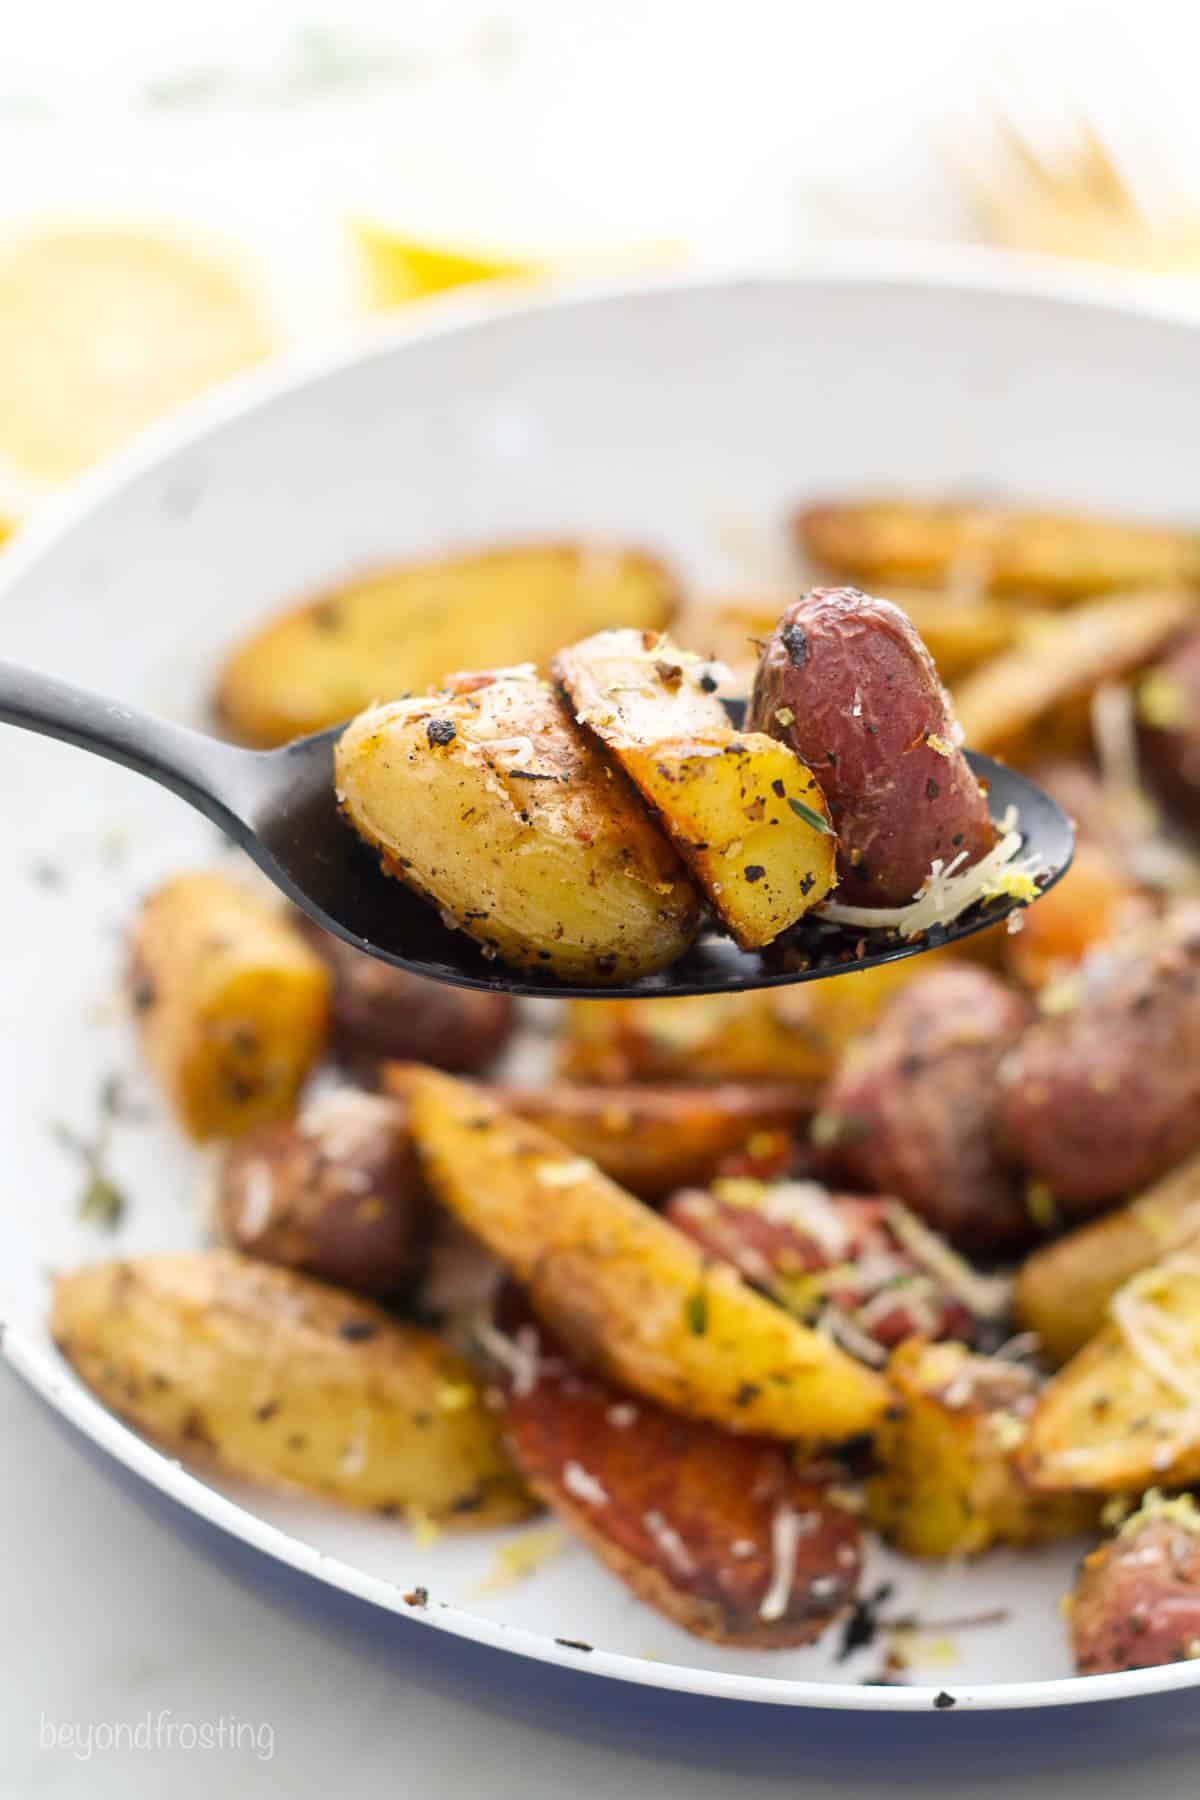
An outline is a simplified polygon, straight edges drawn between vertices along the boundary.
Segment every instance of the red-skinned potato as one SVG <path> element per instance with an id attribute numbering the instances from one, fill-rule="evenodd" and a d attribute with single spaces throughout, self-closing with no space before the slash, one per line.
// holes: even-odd
<path id="1" fill-rule="evenodd" d="M 883 1011 L 873 1033 L 852 1046 L 832 1082 L 813 1127 L 816 1140 L 827 1148 L 831 1165 L 848 1186 L 896 1196 L 955 1243 L 982 1248 L 998 1248 L 1028 1238 L 1030 1225 L 1019 1177 L 1002 1159 L 998 1131 L 1000 1099 L 996 1072 L 1029 1023 L 1030 1003 L 989 972 L 968 964 L 947 963 L 910 981 Z"/>
<path id="2" fill-rule="evenodd" d="M 787 1449 L 763 1440 L 736 1437 L 625 1394 L 574 1364 L 552 1338 L 528 1319 L 517 1328 L 506 1359 L 515 1375 L 506 1384 L 502 1426 L 510 1452 L 529 1484 L 641 1599 L 693 1634 L 719 1643 L 758 1648 L 792 1647 L 813 1641 L 854 1598 L 861 1569 L 860 1533 L 854 1516 L 830 1502 L 820 1486 L 796 1472 Z"/>
<path id="3" fill-rule="evenodd" d="M 903 1209 L 892 1200 L 831 1194 L 815 1181 L 765 1181 L 725 1178 L 714 1183 L 711 1190 L 685 1190 L 671 1197 L 666 1210 L 667 1219 L 716 1259 L 730 1262 L 744 1278 L 810 1323 L 820 1319 L 833 1336 L 860 1359 L 881 1367 L 887 1351 L 911 1335 L 973 1341 L 979 1320 L 958 1295 L 897 1236 L 897 1219 L 904 1230 Z M 964 1275 L 990 1311 L 1000 1289 L 964 1266 Z"/>
<path id="4" fill-rule="evenodd" d="M 345 1088 L 314 1101 L 297 1119 L 271 1122 L 243 1136 L 227 1149 L 218 1178 L 217 1221 L 225 1239 L 248 1256 L 298 1269 L 358 1293 L 378 1297 L 398 1290 L 418 1269 L 426 1243 L 430 1206 L 401 1103 Z"/>
<path id="5" fill-rule="evenodd" d="M 515 1026 L 515 1003 L 507 996 L 454 987 L 410 973 L 359 950 L 299 915 L 300 927 L 333 976 L 332 1025 L 334 1050 L 346 1061 L 397 1059 L 426 1063 L 453 1073 L 475 1073 L 485 1068 L 503 1050 Z"/>
<path id="6" fill-rule="evenodd" d="M 1200 1144 L 1200 908 L 1183 904 L 1156 925 L 1093 949 L 1077 971 L 1043 995 L 1044 1012 L 1003 1065 L 1000 1121 L 1010 1152 L 1047 1186 L 1061 1212 L 1083 1218 L 1151 1183 Z"/>
<path id="7" fill-rule="evenodd" d="M 907 616 L 888 601 L 871 598 L 853 589 L 814 588 L 788 608 L 763 650 L 746 727 L 772 735 L 789 745 L 811 769 L 827 803 L 838 838 L 838 901 L 852 905 L 892 907 L 908 903 L 923 885 L 935 858 L 948 862 L 965 852 L 968 865 L 986 853 L 997 839 L 984 794 L 962 755 L 957 725 L 932 659 Z"/>
<path id="8" fill-rule="evenodd" d="M 1189 1496 L 1167 1501 L 1155 1499 L 1123 1524 L 1118 1534 L 1086 1557 L 1068 1606 L 1071 1640 L 1078 1673 L 1093 1674 L 1148 1667 L 1200 1657 L 1200 1514 Z"/>

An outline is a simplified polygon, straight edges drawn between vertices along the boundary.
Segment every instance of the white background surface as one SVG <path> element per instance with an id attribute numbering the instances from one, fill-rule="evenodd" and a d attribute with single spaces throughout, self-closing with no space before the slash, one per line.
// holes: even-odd
<path id="1" fill-rule="evenodd" d="M 353 303 L 342 223 L 350 210 L 380 211 L 417 230 L 557 250 L 676 236 L 711 258 L 800 254 L 810 238 L 846 234 L 951 235 L 967 226 L 937 145 L 974 124 L 992 98 L 1053 121 L 1061 97 L 1092 102 L 1114 130 L 1136 141 L 1153 128 L 1171 153 L 1193 147 L 1194 27 L 1167 5 L 932 4 L 822 8 L 742 0 L 731 8 L 650 0 L 604 4 L 344 4 L 335 10 L 343 44 L 410 55 L 411 72 L 381 83 L 348 76 L 350 92 L 280 98 L 299 66 L 296 33 L 334 9 L 212 0 L 204 8 L 43 0 L 33 9 L 8 6 L 0 74 L 0 217 L 52 207 L 182 217 L 236 237 L 257 253 L 295 332 L 340 328 Z M 864 1722 L 692 1704 L 552 1676 L 336 1601 L 207 1536 L 89 1451 L 0 1368 L 0 1796 L 210 1794 L 522 1796 L 836 1794 L 1022 1795 L 1163 1800 L 1196 1792 L 1196 1749 L 1129 1716 L 1128 1742 L 1073 1772 L 1067 1732 L 1029 1742 L 1016 1720 L 952 1721 L 934 1758 Z M 165 1708 L 180 1723 L 237 1718 L 267 1730 L 274 1752 L 97 1752 L 89 1762 L 40 1744 L 50 1726 L 134 1723 Z M 202 105 L 148 106 L 147 88 L 210 70 L 218 97 Z"/>

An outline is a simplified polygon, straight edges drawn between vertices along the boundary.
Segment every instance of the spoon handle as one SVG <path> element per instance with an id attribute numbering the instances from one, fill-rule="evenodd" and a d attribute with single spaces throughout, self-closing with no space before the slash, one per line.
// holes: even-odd
<path id="1" fill-rule="evenodd" d="M 124 766 L 169 789 L 224 828 L 244 823 L 236 799 L 244 784 L 240 779 L 256 757 L 204 734 L 164 721 L 120 702 L 90 692 L 42 672 L 0 661 L 0 722 L 60 740 Z"/>

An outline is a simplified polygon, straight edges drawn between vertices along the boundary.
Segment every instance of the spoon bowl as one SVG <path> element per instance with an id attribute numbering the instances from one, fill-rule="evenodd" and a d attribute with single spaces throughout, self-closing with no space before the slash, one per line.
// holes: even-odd
<path id="1" fill-rule="evenodd" d="M 35 671 L 0 662 L 0 721 L 57 738 L 134 770 L 168 788 L 212 820 L 246 851 L 283 894 L 319 925 L 364 952 L 419 975 L 448 983 L 518 996 L 608 999 L 716 994 L 826 979 L 921 954 L 971 936 L 1027 904 L 1010 898 L 976 905 L 949 924 L 908 940 L 891 931 L 848 928 L 810 915 L 763 952 L 746 952 L 718 932 L 705 932 L 671 968 L 625 985 L 570 983 L 491 960 L 471 938 L 445 925 L 436 909 L 381 871 L 375 858 L 341 819 L 335 799 L 333 753 L 341 725 L 270 751 L 250 751 L 136 711 Z M 985 756 L 966 752 L 974 773 L 988 784 L 989 806 L 996 821 L 1016 807 L 1026 856 L 1035 861 L 1043 893 L 1067 871 L 1075 848 L 1072 823 L 1054 801 L 1025 777 Z M 742 706 L 728 702 L 732 722 L 741 724 Z"/>

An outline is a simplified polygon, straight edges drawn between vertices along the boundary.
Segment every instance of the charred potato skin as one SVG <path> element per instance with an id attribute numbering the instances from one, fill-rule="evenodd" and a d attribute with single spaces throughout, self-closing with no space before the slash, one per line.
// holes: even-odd
<path id="1" fill-rule="evenodd" d="M 363 839 L 380 853 L 382 865 L 483 946 L 510 964 L 576 981 L 620 983 L 668 966 L 689 946 L 700 925 L 700 902 L 679 860 L 619 772 L 579 733 L 549 684 L 521 671 L 457 676 L 445 692 L 373 709 L 351 722 L 335 749 L 335 773 L 342 812 Z"/>
<path id="2" fill-rule="evenodd" d="M 1033 1024 L 1002 1068 L 1001 1130 L 1012 1154 L 1049 1187 L 1060 1210 L 1072 1218 L 1083 1218 L 1151 1183 L 1200 1145 L 1200 910 L 1187 905 L 1147 932 L 1096 949 L 1084 960 L 1061 1010 L 1051 1010 Z"/>
<path id="3" fill-rule="evenodd" d="M 1065 1363 L 1104 1327 L 1112 1297 L 1127 1280 L 1168 1254 L 1195 1243 L 1200 1236 L 1200 1154 L 1194 1154 L 1128 1205 L 1082 1226 L 1034 1252 L 1023 1264 L 1016 1280 L 1014 1303 L 1019 1324 L 1038 1333 L 1043 1352 L 1055 1364 Z"/>
<path id="4" fill-rule="evenodd" d="M 1029 1492 L 1020 1477 L 1013 1454 L 1036 1398 L 1037 1377 L 1025 1367 L 974 1354 L 952 1341 L 934 1344 L 912 1337 L 894 1351 L 887 1369 L 895 1398 L 876 1437 L 876 1472 L 866 1484 L 867 1520 L 890 1542 L 908 1554 L 924 1557 L 976 1554 L 994 1545 L 1026 1546 L 1076 1534 L 1095 1523 L 1097 1503 L 1074 1495 L 1046 1497 Z"/>
<path id="5" fill-rule="evenodd" d="M 430 1202 L 400 1103 L 345 1089 L 324 1097 L 296 1119 L 269 1122 L 244 1135 L 227 1149 L 218 1177 L 217 1214 L 223 1239 L 247 1255 L 294 1268 L 359 1294 L 380 1297 L 400 1291 L 419 1270 L 428 1236 Z"/>
<path id="6" fill-rule="evenodd" d="M 1081 1568 L 1069 1606 L 1071 1644 L 1078 1674 L 1097 1674 L 1188 1661 L 1200 1655 L 1200 1532 L 1166 1513 L 1130 1520 L 1116 1536 L 1089 1554 Z"/>
<path id="7" fill-rule="evenodd" d="M 567 696 L 577 721 L 592 731 L 632 782 L 687 864 L 721 922 L 743 948 L 753 949 L 772 941 L 829 892 L 834 880 L 834 848 L 825 799 L 806 766 L 788 749 L 762 733 L 734 731 L 716 693 L 717 677 L 685 652 L 651 634 L 622 629 L 602 632 L 557 654 L 551 671 Z"/>
<path id="8" fill-rule="evenodd" d="M 221 674 L 215 702 L 218 719 L 240 741 L 268 748 L 343 722 L 379 701 L 438 687 L 448 671 L 475 664 L 545 663 L 563 641 L 596 630 L 616 618 L 657 630 L 669 624 L 679 597 L 675 580 L 660 560 L 637 549 L 577 544 L 530 544 L 492 547 L 468 554 L 397 565 L 348 581 L 268 620 L 233 651 Z"/>
<path id="9" fill-rule="evenodd" d="M 433 1071 L 411 1067 L 403 1078 L 414 1134 L 431 1185 L 441 1202 L 509 1267 L 544 1326 L 601 1375 L 683 1415 L 708 1420 L 735 1432 L 810 1441 L 837 1441 L 871 1427 L 886 1401 L 881 1379 L 744 1285 L 732 1269 L 710 1266 L 694 1243 L 539 1128 L 511 1116 L 484 1092 Z"/>
<path id="10" fill-rule="evenodd" d="M 826 566 L 857 578 L 936 585 L 949 582 L 956 574 L 976 579 L 986 593 L 1024 596 L 1055 606 L 1108 591 L 1147 583 L 1200 583 L 1200 555 L 1193 532 L 1075 515 L 1032 512 L 982 505 L 975 506 L 898 497 L 806 505 L 793 515 L 794 529 L 803 548 Z"/>
<path id="11" fill-rule="evenodd" d="M 786 1162 L 795 1132 L 813 1110 L 806 1089 L 788 1083 L 722 1084 L 708 1087 L 655 1085 L 591 1086 L 553 1082 L 538 1089 L 502 1087 L 496 1091 L 503 1106 L 542 1127 L 580 1155 L 590 1158 L 609 1177 L 643 1200 L 658 1202 L 678 1188 L 705 1182 L 729 1159 L 742 1155 L 781 1155 Z"/>
<path id="12" fill-rule="evenodd" d="M 895 606 L 852 590 L 815 588 L 788 608 L 762 654 L 746 725 L 786 742 L 811 769 L 825 797 L 837 835 L 838 900 L 849 904 L 888 907 L 909 903 L 923 885 L 936 858 L 948 863 L 963 852 L 972 863 L 993 846 L 996 835 L 985 796 L 961 752 L 959 732 L 933 662 L 910 622 Z"/>
<path id="13" fill-rule="evenodd" d="M 333 980 L 332 1009 L 332 1047 L 344 1062 L 358 1066 L 389 1059 L 420 1061 L 453 1073 L 473 1074 L 485 1069 L 506 1046 L 516 1025 L 515 1005 L 508 996 L 454 987 L 410 973 L 355 948 L 302 916 L 297 921 L 309 942 L 329 967 Z"/>
<path id="14" fill-rule="evenodd" d="M 896 1196 L 953 1241 L 969 1247 L 1001 1247 L 1028 1239 L 1030 1224 L 1018 1176 L 1004 1164 L 999 1150 L 997 1070 L 1025 1029 L 1031 1015 L 1027 1001 L 986 970 L 949 961 L 930 973 L 917 975 L 886 1007 L 871 1036 L 852 1046 L 826 1094 L 816 1126 L 834 1169 L 852 1187 Z"/>
<path id="15" fill-rule="evenodd" d="M 302 1083 L 324 1048 L 329 1025 L 330 981 L 325 966 L 283 912 L 228 878 L 213 874 L 191 874 L 168 881 L 146 900 L 132 933 L 126 985 L 144 1056 L 185 1130 L 196 1139 L 233 1135 L 290 1110 Z"/>
<path id="16" fill-rule="evenodd" d="M 796 1472 L 785 1447 L 763 1440 L 736 1437 L 632 1398 L 576 1366 L 543 1334 L 537 1345 L 544 1369 L 527 1393 L 508 1391 L 503 1415 L 506 1441 L 529 1485 L 641 1599 L 699 1638 L 740 1647 L 779 1648 L 811 1643 L 854 1597 L 862 1565 L 857 1521 Z M 762 1615 L 771 1582 L 773 1517 L 783 1507 L 800 1520 L 795 1571 L 777 1618 Z"/>
<path id="17" fill-rule="evenodd" d="M 467 1365 L 429 1333 L 397 1322 L 370 1303 L 296 1273 L 222 1249 L 93 1265 L 59 1277 L 54 1292 L 50 1330 L 60 1350 L 94 1394 L 137 1429 L 166 1447 L 271 1487 L 299 1488 L 354 1507 L 388 1514 L 417 1511 L 448 1525 L 472 1528 L 523 1516 L 529 1509 L 527 1494 L 501 1447 L 498 1430 Z"/>

